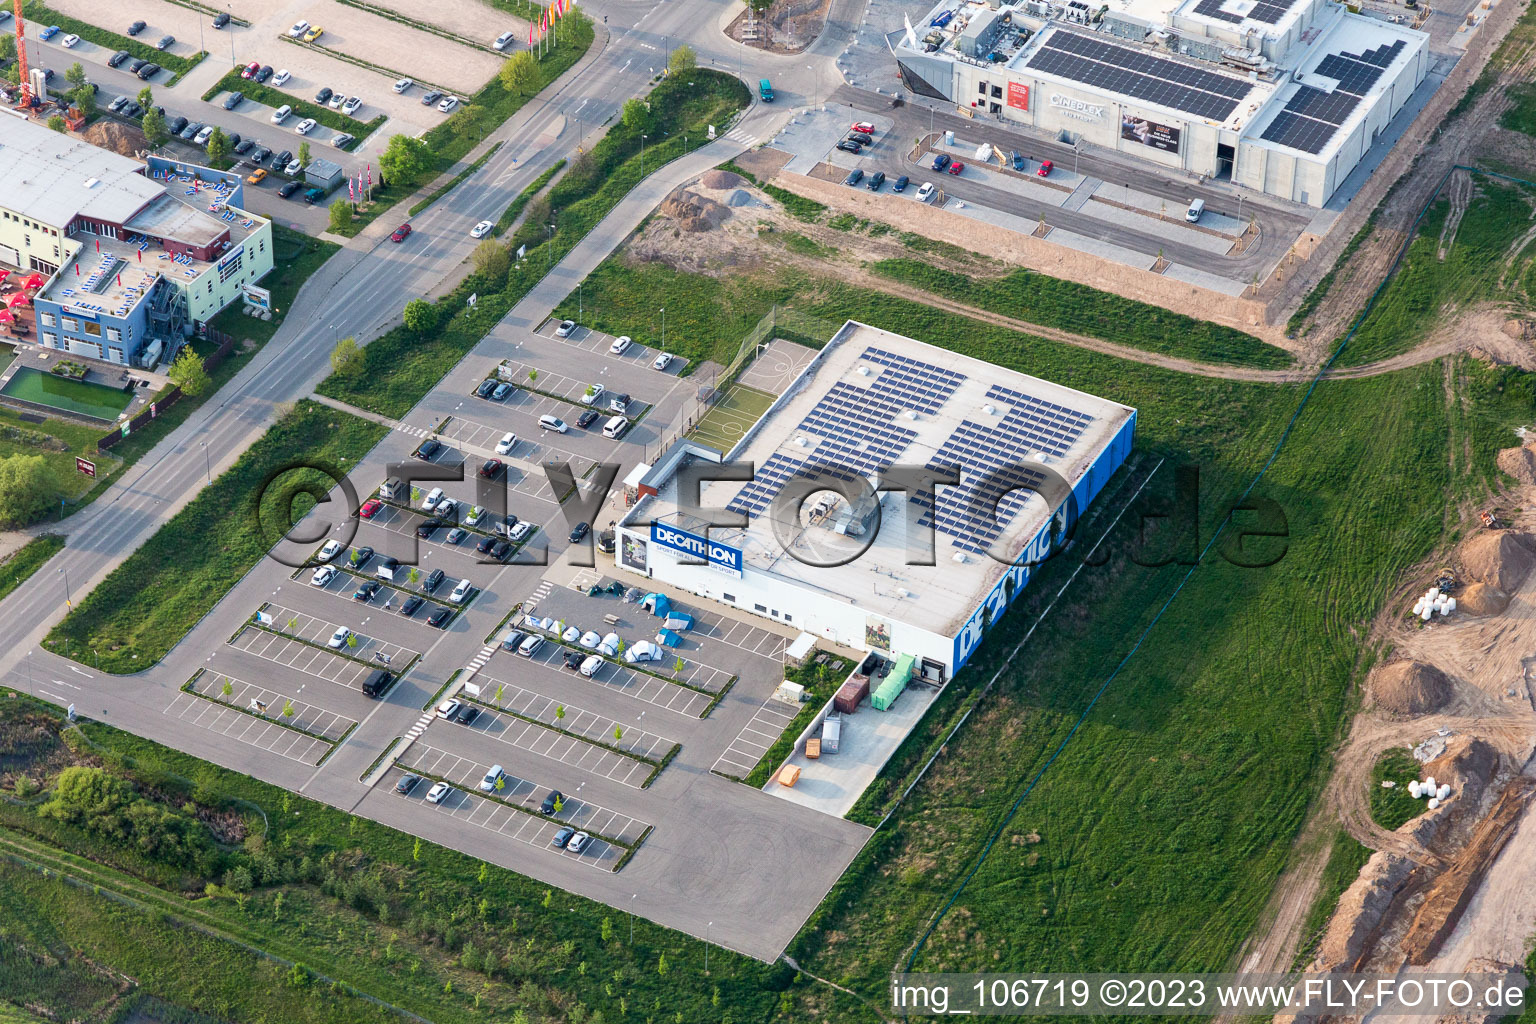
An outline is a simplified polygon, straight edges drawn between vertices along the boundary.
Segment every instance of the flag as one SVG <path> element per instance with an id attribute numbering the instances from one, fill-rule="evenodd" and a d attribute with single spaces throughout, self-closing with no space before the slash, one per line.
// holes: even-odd
<path id="1" fill-rule="evenodd" d="M 371 164 L 365 166 L 367 185 L 371 190 L 372 181 L 371 170 Z"/>
<path id="2" fill-rule="evenodd" d="M 531 47 L 533 45 L 533 41 L 534 25 L 530 20 L 529 27 L 529 46 Z"/>
<path id="3" fill-rule="evenodd" d="M 355 201 L 355 192 L 352 179 L 348 179 L 348 187 L 349 201 Z"/>

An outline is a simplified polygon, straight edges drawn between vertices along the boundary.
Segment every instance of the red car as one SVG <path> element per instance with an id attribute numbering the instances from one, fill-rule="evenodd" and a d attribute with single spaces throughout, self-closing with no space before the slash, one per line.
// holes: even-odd
<path id="1" fill-rule="evenodd" d="M 500 473 L 503 467 L 502 460 L 493 458 L 486 461 L 482 466 L 479 472 L 480 476 L 490 479 L 496 478 Z"/>
<path id="2" fill-rule="evenodd" d="M 253 61 L 241 70 L 241 78 L 249 80 L 253 77 L 260 68 L 260 63 Z"/>
<path id="3" fill-rule="evenodd" d="M 398 243 L 402 241 L 413 232 L 410 223 L 404 223 L 397 228 L 390 236 L 392 242 Z"/>
<path id="4" fill-rule="evenodd" d="M 1048 177 L 1053 169 L 1053 162 L 1050 160 L 1044 160 L 1037 172 L 1038 176 L 1043 177 Z"/>
<path id="5" fill-rule="evenodd" d="M 851 127 L 852 131 L 870 135 L 875 134 L 875 127 L 872 123 L 864 122 L 856 122 Z"/>
<path id="6" fill-rule="evenodd" d="M 360 507 L 359 514 L 362 519 L 371 519 L 383 506 L 382 502 L 377 499 L 369 499 Z"/>
<path id="7" fill-rule="evenodd" d="M 963 162 L 959 161 L 954 161 L 948 165 L 947 172 L 952 175 L 958 175 L 963 171 L 965 166 Z"/>

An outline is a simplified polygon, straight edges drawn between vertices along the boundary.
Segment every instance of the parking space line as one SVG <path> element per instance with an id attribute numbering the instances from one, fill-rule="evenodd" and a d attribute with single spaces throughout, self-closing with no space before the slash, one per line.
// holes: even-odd
<path id="1" fill-rule="evenodd" d="M 717 759 L 711 770 L 719 772 L 725 765 L 724 774 L 743 777 L 751 771 L 795 719 L 796 714 L 774 706 L 776 702 L 771 699 L 764 702 Z"/>
<path id="2" fill-rule="evenodd" d="M 618 747 L 639 758 L 657 759 L 673 746 L 674 741 L 648 731 L 624 725 L 621 739 L 613 739 L 614 728 L 624 724 L 570 704 L 563 704 L 536 692 L 484 673 L 481 701 L 580 737 Z"/>
<path id="3" fill-rule="evenodd" d="M 191 693 L 179 692 L 163 714 L 189 724 L 308 765 L 316 765 L 330 748 L 331 744 L 255 718 Z M 292 737 L 290 742 L 281 752 L 275 749 L 282 739 Z"/>
<path id="4" fill-rule="evenodd" d="M 700 718 L 709 707 L 710 698 L 693 690 L 611 663 L 606 663 L 593 676 L 581 678 L 676 713 L 693 718 Z M 557 660 L 565 649 L 561 644 L 549 641 L 529 660 L 553 671 L 560 672 Z"/>
<path id="5" fill-rule="evenodd" d="M 362 678 L 371 670 L 366 666 L 352 662 L 344 658 L 310 648 L 293 639 L 272 634 L 248 625 L 229 642 L 232 647 L 330 682 L 335 682 L 349 688 L 360 685 Z M 312 667 L 317 663 L 321 666 L 318 670 Z M 251 641 L 253 635 L 259 639 Z"/>

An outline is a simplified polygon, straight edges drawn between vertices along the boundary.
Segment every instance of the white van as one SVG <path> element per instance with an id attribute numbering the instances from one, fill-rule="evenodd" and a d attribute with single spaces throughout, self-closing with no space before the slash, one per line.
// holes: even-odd
<path id="1" fill-rule="evenodd" d="M 1191 202 L 1186 212 L 1186 220 L 1192 223 L 1196 223 L 1200 220 L 1205 208 L 1204 200 L 1197 198 Z"/>
<path id="2" fill-rule="evenodd" d="M 271 116 L 271 123 L 278 125 L 282 124 L 291 115 L 292 111 L 291 106 L 285 104 L 277 108 Z"/>
<path id="3" fill-rule="evenodd" d="M 437 506 L 446 496 L 444 490 L 439 487 L 434 487 L 425 497 L 421 503 L 421 508 L 428 511 L 434 510 Z"/>
<path id="4" fill-rule="evenodd" d="M 568 425 L 561 419 L 555 416 L 548 414 L 540 416 L 539 423 L 542 429 L 555 431 L 562 434 L 568 431 Z"/>
<path id="5" fill-rule="evenodd" d="M 379 492 L 380 498 L 387 501 L 395 500 L 403 491 L 403 484 L 401 478 L 397 477 L 390 477 L 381 484 Z"/>
<path id="6" fill-rule="evenodd" d="M 597 672 L 605 663 L 605 659 L 598 655 L 594 654 L 586 658 L 579 667 L 579 671 L 582 676 L 590 678 L 594 676 Z"/>
<path id="7" fill-rule="evenodd" d="M 629 430 L 630 423 L 625 417 L 616 415 L 607 420 L 602 431 L 605 437 L 613 439 L 621 438 Z"/>

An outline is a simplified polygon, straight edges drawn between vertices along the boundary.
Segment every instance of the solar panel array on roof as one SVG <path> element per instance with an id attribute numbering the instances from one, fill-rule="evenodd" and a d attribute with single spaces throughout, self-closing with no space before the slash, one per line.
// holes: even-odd
<path id="1" fill-rule="evenodd" d="M 1261 134 L 1260 138 L 1316 155 L 1326 147 L 1341 125 L 1353 112 L 1366 94 L 1405 47 L 1404 41 L 1399 40 L 1356 54 L 1348 53 L 1328 54 L 1311 73 L 1336 80 L 1338 84 L 1332 93 L 1307 85 L 1301 86 Z"/>
<path id="2" fill-rule="evenodd" d="M 814 477 L 824 473 L 849 482 L 855 475 L 872 476 L 891 466 L 919 434 L 896 421 L 906 409 L 928 414 L 936 413 L 966 378 L 965 374 L 870 346 L 860 358 L 881 368 L 868 387 L 837 381 L 796 427 L 796 434 L 817 439 L 814 449 L 803 459 L 779 453 L 772 455 L 726 507 L 754 519 L 764 512 L 792 477 Z"/>
<path id="3" fill-rule="evenodd" d="M 1059 29 L 1053 32 L 1025 65 L 1031 69 L 1060 76 L 1109 92 L 1118 93 L 1215 121 L 1224 121 L 1253 87 L 1248 81 L 1209 71 L 1144 52 Z"/>
<path id="4" fill-rule="evenodd" d="M 1038 488 L 1045 480 L 1044 474 L 1020 465 L 1031 452 L 1042 451 L 1058 457 L 1064 456 L 1092 422 L 1090 415 L 996 384 L 987 391 L 987 399 L 1009 405 L 1009 412 L 995 425 L 964 420 L 927 465 L 936 471 L 959 464 L 963 471 L 960 485 L 946 487 L 940 494 L 916 494 L 909 500 L 923 510 L 920 523 L 952 538 L 956 548 L 983 555 L 1025 505 L 1029 492 L 1018 488 Z"/>
<path id="5" fill-rule="evenodd" d="M 1223 0 L 1201 0 L 1193 10 L 1197 14 L 1234 24 L 1239 23 L 1245 18 L 1269 24 L 1277 24 L 1294 5 L 1296 1 L 1280 2 L 1273 0 L 1261 0 L 1245 15 L 1235 14 L 1222 9 Z"/>

